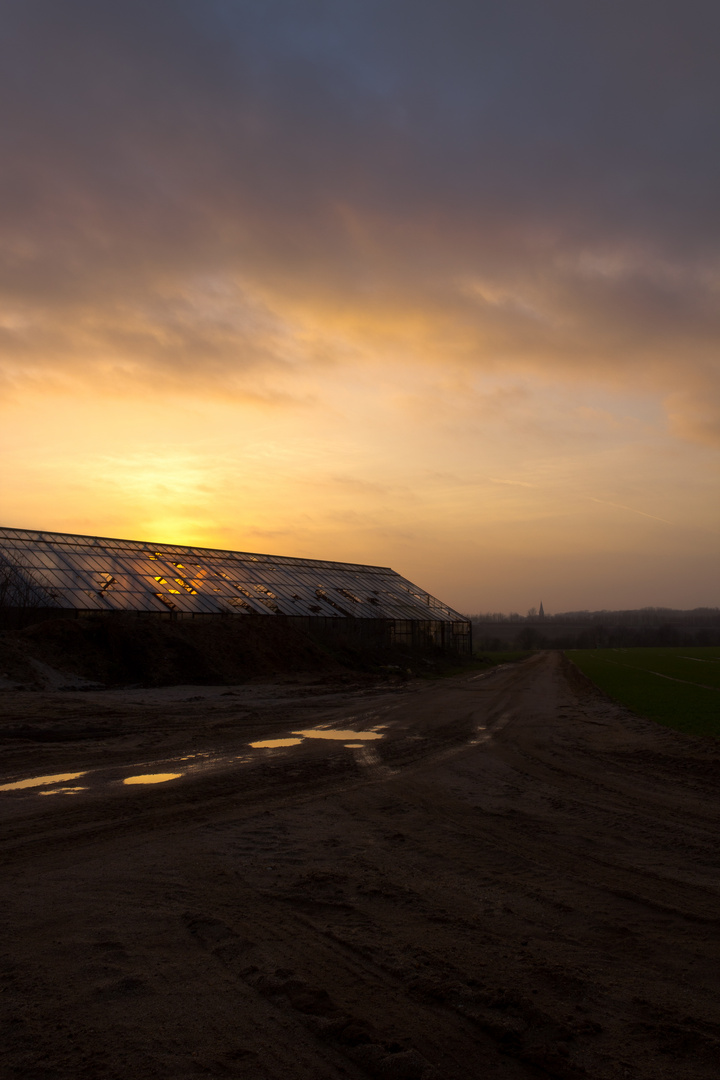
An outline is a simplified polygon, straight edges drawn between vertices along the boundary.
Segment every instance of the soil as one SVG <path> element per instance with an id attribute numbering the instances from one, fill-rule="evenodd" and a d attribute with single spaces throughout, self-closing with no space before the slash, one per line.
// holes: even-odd
<path id="1" fill-rule="evenodd" d="M 5 691 L 0 697 L 1 786 L 38 776 L 72 778 L 0 792 L 0 839 L 2 952 L 0 958 L 1 1076 L 21 1080 L 236 1077 L 258 1080 L 529 1078 L 717 1078 L 720 1059 L 719 826 L 720 749 L 714 740 L 687 737 L 634 716 L 600 694 L 558 653 L 540 653 L 524 663 L 440 680 L 336 682 L 328 673 L 291 682 L 75 691 Z M 178 778 L 148 785 L 123 784 L 128 777 L 161 773 Z M 353 730 L 339 741 L 293 734 Z M 290 739 L 293 745 L 253 748 L 250 743 Z"/>

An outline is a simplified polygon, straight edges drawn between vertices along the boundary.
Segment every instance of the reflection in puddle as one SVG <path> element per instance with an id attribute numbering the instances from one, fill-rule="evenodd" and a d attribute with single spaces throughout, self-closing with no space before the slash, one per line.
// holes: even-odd
<path id="1" fill-rule="evenodd" d="M 86 774 L 84 772 L 59 774 L 35 777 L 0 786 L 0 791 L 6 791 L 23 789 L 42 786 L 74 780 Z"/>
<path id="2" fill-rule="evenodd" d="M 38 795 L 45 796 L 59 794 L 73 794 L 88 790 L 86 787 L 55 787 L 38 792 Z"/>
<path id="3" fill-rule="evenodd" d="M 366 741 L 375 740 L 383 738 L 383 733 L 376 731 L 363 731 L 323 729 L 307 729 L 292 733 L 307 738 L 326 739 L 343 741 L 354 740 L 361 740 Z"/>
<path id="4" fill-rule="evenodd" d="M 282 739 L 276 739 L 256 741 L 249 744 L 252 748 L 270 748 L 290 746 L 300 744 L 302 740 L 301 738 L 286 738 Z"/>
<path id="5" fill-rule="evenodd" d="M 185 776 L 190 777 L 213 768 L 243 765 L 253 760 L 252 755 L 229 756 L 207 752 L 198 752 L 181 756 L 168 758 L 153 763 L 149 762 L 136 763 L 135 767 L 162 767 L 183 765 L 182 771 L 138 774 L 119 780 L 113 766 L 111 774 L 103 776 L 104 769 L 90 770 L 96 784 L 149 785 L 165 783 Z M 313 728 L 293 732 L 284 738 L 262 739 L 246 744 L 253 749 L 272 749 L 299 746 L 305 739 L 326 740 L 343 743 L 346 748 L 355 751 L 368 750 L 366 743 L 383 739 L 384 733 L 378 730 L 358 731 L 349 729 Z M 0 792 L 20 791 L 26 789 L 43 789 L 32 791 L 33 795 L 48 795 L 53 794 L 70 795 L 91 790 L 85 786 L 74 786 L 69 782 L 90 776 L 88 770 L 74 772 L 37 776 L 0 785 Z M 133 764 L 126 764 L 123 768 L 130 768 Z"/>
<path id="6" fill-rule="evenodd" d="M 156 773 L 152 774 L 144 774 L 126 778 L 122 781 L 124 785 L 139 784 L 154 784 L 164 782 L 181 777 L 183 773 Z"/>

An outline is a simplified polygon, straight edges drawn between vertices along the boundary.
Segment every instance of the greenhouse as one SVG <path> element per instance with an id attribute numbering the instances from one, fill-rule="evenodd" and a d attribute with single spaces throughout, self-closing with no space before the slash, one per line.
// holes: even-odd
<path id="1" fill-rule="evenodd" d="M 285 617 L 312 631 L 384 639 L 393 644 L 439 647 L 465 653 L 471 652 L 470 620 L 387 567 L 18 529 L 0 528 L 0 608 L 7 616 L 42 618 L 64 616 L 76 617 L 123 612 L 177 619 L 238 616 Z"/>

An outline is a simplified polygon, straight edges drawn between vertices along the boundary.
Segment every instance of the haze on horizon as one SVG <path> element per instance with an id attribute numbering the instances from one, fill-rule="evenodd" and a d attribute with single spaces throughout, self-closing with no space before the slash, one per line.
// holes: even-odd
<path id="1" fill-rule="evenodd" d="M 720 294 L 719 7 L 699 0 L 445 2 L 152 0 L 105 4 L 83 0 L 7 0 L 0 15 L 2 167 L 0 171 L 0 524 L 390 565 L 462 611 L 580 609 L 719 605 L 718 501 Z"/>

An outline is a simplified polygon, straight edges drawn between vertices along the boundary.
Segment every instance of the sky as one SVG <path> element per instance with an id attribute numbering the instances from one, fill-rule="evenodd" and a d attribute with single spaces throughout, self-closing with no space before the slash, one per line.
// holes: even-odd
<path id="1" fill-rule="evenodd" d="M 331 0 L 5 0 L 0 9 L 0 525 L 389 565 L 463 612 L 584 609 L 719 606 L 720 294 L 720 7 L 716 2 L 647 0 Z"/>

